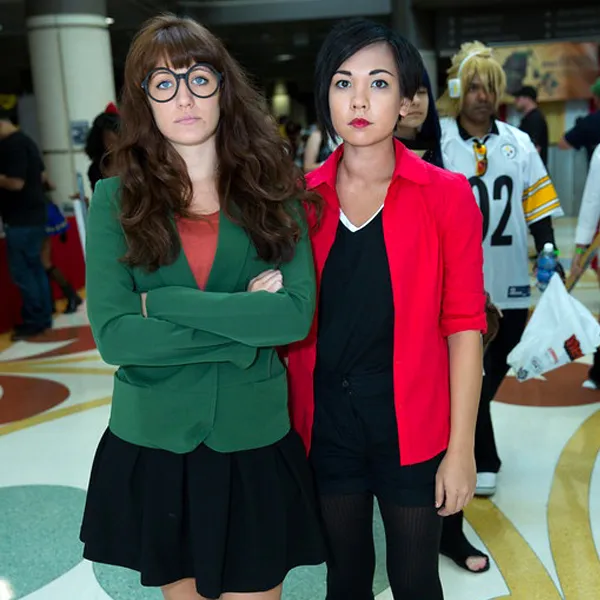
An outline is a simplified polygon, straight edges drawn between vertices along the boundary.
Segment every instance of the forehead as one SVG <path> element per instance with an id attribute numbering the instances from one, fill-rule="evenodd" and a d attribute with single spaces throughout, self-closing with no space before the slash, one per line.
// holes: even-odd
<path id="1" fill-rule="evenodd" d="M 359 50 L 344 62 L 338 69 L 359 72 L 364 71 L 370 72 L 372 70 L 381 68 L 397 74 L 398 69 L 394 53 L 390 45 L 385 42 L 377 42 Z"/>

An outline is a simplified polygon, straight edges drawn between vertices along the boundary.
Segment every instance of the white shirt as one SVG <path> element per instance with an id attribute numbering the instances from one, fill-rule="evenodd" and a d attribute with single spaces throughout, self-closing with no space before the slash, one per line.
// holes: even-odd
<path id="1" fill-rule="evenodd" d="M 600 218 L 600 146 L 598 146 L 593 153 L 591 160 L 582 199 L 576 231 L 575 238 L 575 243 L 582 245 L 589 245 L 595 236 Z"/>
<path id="2" fill-rule="evenodd" d="M 469 138 L 464 129 L 462 134 L 455 119 L 442 119 L 442 151 L 445 168 L 465 175 L 471 185 L 484 217 L 484 234 L 483 238 L 485 286 L 495 304 L 502 309 L 521 309 L 530 307 L 531 293 L 528 256 L 528 226 L 550 215 L 562 216 L 559 199 L 537 150 L 527 134 L 514 127 L 497 120 L 483 143 L 487 150 L 488 169 L 483 176 L 476 176 L 476 160 L 474 150 L 475 138 Z"/>

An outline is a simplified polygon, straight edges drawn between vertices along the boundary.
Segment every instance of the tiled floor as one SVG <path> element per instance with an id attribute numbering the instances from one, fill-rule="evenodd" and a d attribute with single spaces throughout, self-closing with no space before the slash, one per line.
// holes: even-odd
<path id="1" fill-rule="evenodd" d="M 6 337 L 0 337 L 0 600 L 126 600 L 161 599 L 158 592 L 141 588 L 135 574 L 118 569 L 94 566 L 82 560 L 78 532 L 89 470 L 95 446 L 107 422 L 113 370 L 97 357 L 83 310 L 78 315 L 58 318 L 55 331 L 38 343 L 9 344 Z M 586 374 L 585 364 L 572 364 L 553 373 L 545 381 L 537 380 L 523 384 L 507 379 L 493 408 L 499 444 L 504 463 L 498 494 L 491 500 L 477 500 L 468 508 L 468 534 L 494 557 L 491 571 L 478 576 L 465 573 L 443 558 L 440 562 L 446 600 L 597 600 L 600 596 L 600 460 L 600 393 L 580 389 Z M 296 570 L 286 582 L 284 600 L 322 600 L 324 596 L 324 567 Z M 374 525 L 379 560 L 375 587 L 380 599 L 391 599 L 384 574 L 384 538 L 379 518 Z M 594 277 L 588 274 L 575 293 L 596 313 L 600 308 L 600 294 Z M 568 250 L 572 241 L 572 223 L 564 221 L 558 232 L 559 245 Z"/>

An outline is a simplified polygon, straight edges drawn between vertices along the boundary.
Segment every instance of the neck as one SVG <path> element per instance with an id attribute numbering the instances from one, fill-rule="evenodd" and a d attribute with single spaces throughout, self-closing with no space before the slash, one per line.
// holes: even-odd
<path id="1" fill-rule="evenodd" d="M 389 137 L 384 140 L 374 145 L 365 147 L 358 147 L 345 143 L 343 157 L 339 169 L 347 178 L 354 180 L 359 180 L 365 183 L 379 183 L 386 180 L 390 180 L 393 174 L 396 162 L 393 141 L 393 137 Z"/>
<path id="2" fill-rule="evenodd" d="M 476 122 L 471 120 L 462 113 L 460 116 L 460 123 L 463 128 L 473 137 L 480 139 L 486 136 L 489 132 L 491 128 L 492 124 L 492 119 L 484 122 Z"/>
<path id="3" fill-rule="evenodd" d="M 218 163 L 215 142 L 215 136 L 213 136 L 200 145 L 190 146 L 173 145 L 176 150 L 185 162 L 189 176 L 193 184 L 206 184 L 215 185 Z"/>
<path id="4" fill-rule="evenodd" d="M 407 127 L 400 124 L 396 127 L 396 133 L 399 138 L 404 139 L 415 139 L 417 134 L 417 129 L 412 127 Z"/>
<path id="5" fill-rule="evenodd" d="M 531 104 L 526 107 L 523 114 L 526 116 L 528 114 L 537 108 L 537 104 Z"/>

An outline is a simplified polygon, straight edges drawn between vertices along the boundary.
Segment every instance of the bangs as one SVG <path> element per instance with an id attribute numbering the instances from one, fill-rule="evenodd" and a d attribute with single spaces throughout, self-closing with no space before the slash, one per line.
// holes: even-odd
<path id="1" fill-rule="evenodd" d="M 468 89 L 471 82 L 475 76 L 479 77 L 487 93 L 496 95 L 498 103 L 504 95 L 506 86 L 506 80 L 504 72 L 500 64 L 491 57 L 483 56 L 475 56 L 469 60 L 462 70 L 461 77 L 461 84 L 464 90 Z"/>
<path id="2" fill-rule="evenodd" d="M 196 63 L 208 63 L 217 71 L 222 73 L 224 64 L 221 44 L 215 36 L 198 24 L 191 22 L 172 24 L 156 29 L 141 53 L 140 70 L 137 74 L 141 81 L 152 69 L 162 66 L 178 69 L 185 69 Z"/>

